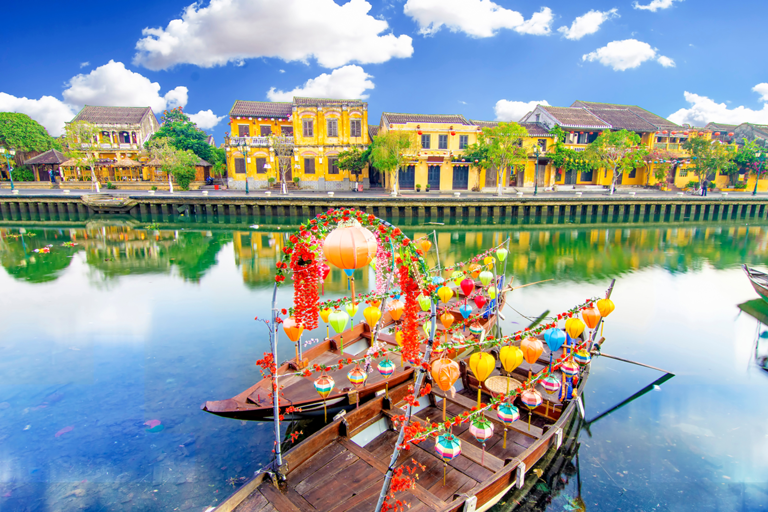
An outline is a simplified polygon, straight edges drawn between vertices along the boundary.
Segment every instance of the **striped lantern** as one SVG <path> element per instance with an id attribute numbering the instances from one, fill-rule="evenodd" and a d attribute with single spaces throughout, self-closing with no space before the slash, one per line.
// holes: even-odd
<path id="1" fill-rule="evenodd" d="M 533 388 L 529 388 L 522 392 L 520 398 L 522 403 L 529 409 L 528 420 L 528 427 L 530 432 L 531 419 L 532 413 L 533 415 L 533 410 L 541 404 L 543 400 L 541 394 Z"/>
<path id="2" fill-rule="evenodd" d="M 477 322 L 475 322 L 471 324 L 469 328 L 470 334 L 474 335 L 480 338 L 484 334 L 484 330 L 482 326 Z"/>
<path id="3" fill-rule="evenodd" d="M 327 412 L 325 399 L 329 396 L 335 385 L 335 383 L 332 377 L 326 375 L 322 375 L 314 381 L 314 386 L 319 395 L 323 398 L 324 416 L 324 421 L 327 422 Z"/>
<path id="4" fill-rule="evenodd" d="M 569 377 L 577 376 L 579 372 L 579 366 L 571 358 L 561 364 L 560 369 L 563 374 Z"/>
<path id="5" fill-rule="evenodd" d="M 480 417 L 473 420 L 470 425 L 469 431 L 475 438 L 478 442 L 482 443 L 483 451 L 481 457 L 481 465 L 484 465 L 485 442 L 493 436 L 493 426 L 491 422 L 484 417 Z"/>
<path id="6" fill-rule="evenodd" d="M 363 385 L 367 379 L 367 374 L 358 367 L 357 366 L 348 372 L 347 376 L 350 382 L 355 386 Z"/>
<path id="7" fill-rule="evenodd" d="M 520 415 L 518 408 L 511 404 L 503 403 L 499 405 L 497 412 L 498 419 L 503 423 L 504 427 L 503 449 L 506 449 L 506 435 L 507 427 L 510 426 L 519 419 Z"/>
<path id="8" fill-rule="evenodd" d="M 547 393 L 552 394 L 557 392 L 561 389 L 561 384 L 559 379 L 552 375 L 549 375 L 540 381 L 541 386 Z"/>
<path id="9" fill-rule="evenodd" d="M 437 453 L 444 462 L 444 486 L 445 484 L 445 475 L 447 463 L 457 457 L 461 454 L 461 444 L 459 439 L 455 436 L 449 433 L 445 433 L 437 438 L 435 446 Z"/>
<path id="10" fill-rule="evenodd" d="M 455 345 L 461 344 L 465 343 L 466 339 L 464 335 L 462 333 L 458 332 L 454 332 L 451 337 L 451 342 Z"/>
<path id="11" fill-rule="evenodd" d="M 573 360 L 581 366 L 585 366 L 589 363 L 591 359 L 591 355 L 586 349 L 582 348 L 576 352 L 573 356 Z"/>
<path id="12" fill-rule="evenodd" d="M 392 376 L 395 372 L 396 367 L 394 363 L 389 359 L 384 359 L 377 364 L 377 369 L 382 376 L 385 380 L 385 396 L 388 397 L 388 378 Z"/>

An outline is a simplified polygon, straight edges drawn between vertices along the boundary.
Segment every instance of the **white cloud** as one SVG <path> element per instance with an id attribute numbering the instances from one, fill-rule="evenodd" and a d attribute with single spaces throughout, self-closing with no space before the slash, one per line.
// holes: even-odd
<path id="1" fill-rule="evenodd" d="M 537 105 L 549 105 L 549 103 L 545 100 L 525 102 L 521 101 L 512 101 L 503 99 L 496 102 L 494 109 L 497 121 L 511 121 L 518 122 L 526 114 L 534 110 Z"/>
<path id="2" fill-rule="evenodd" d="M 759 93 L 761 96 L 760 100 L 766 102 L 768 102 L 768 83 L 761 83 L 757 85 L 751 89 L 755 92 Z"/>
<path id="3" fill-rule="evenodd" d="M 550 27 L 553 17 L 552 11 L 546 7 L 526 21 L 520 12 L 504 8 L 490 0 L 408 0 L 403 9 L 405 14 L 413 19 L 419 26 L 419 33 L 426 36 L 435 34 L 444 27 L 453 32 L 462 32 L 473 37 L 482 38 L 494 36 L 499 29 L 511 29 L 523 34 L 544 35 L 550 33 Z"/>
<path id="4" fill-rule="evenodd" d="M 604 65 L 612 68 L 617 71 L 622 71 L 638 67 L 644 62 L 651 60 L 657 60 L 663 67 L 675 67 L 674 61 L 666 56 L 658 55 L 656 49 L 651 47 L 648 43 L 642 42 L 635 39 L 626 39 L 628 40 L 614 41 L 609 43 L 605 46 L 582 56 L 582 61 L 597 61 Z"/>
<path id="5" fill-rule="evenodd" d="M 86 67 L 90 65 L 90 63 L 89 61 L 85 61 L 80 64 L 80 68 Z"/>
<path id="6" fill-rule="evenodd" d="M 11 112 L 24 113 L 45 127 L 51 136 L 60 136 L 63 132 L 65 122 L 70 121 L 78 111 L 55 97 L 49 96 L 44 96 L 39 99 L 29 99 L 25 97 L 17 97 L 4 93 L 0 92 L 0 111 L 7 112 Z"/>
<path id="7" fill-rule="evenodd" d="M 566 39 L 573 40 L 578 40 L 587 35 L 596 33 L 604 22 L 612 18 L 620 17 L 616 8 L 606 11 L 602 11 L 592 10 L 583 15 L 576 18 L 570 27 L 564 26 L 559 28 L 558 32 L 562 33 Z"/>
<path id="8" fill-rule="evenodd" d="M 8 111 L 25 113 L 45 127 L 52 136 L 60 136 L 63 132 L 65 123 L 73 118 L 83 105 L 151 107 L 158 114 L 167 108 L 187 105 L 188 88 L 180 85 L 160 96 L 161 86 L 140 74 L 128 70 L 123 63 L 110 60 L 108 63 L 93 70 L 87 74 L 79 74 L 67 81 L 67 87 L 62 93 L 63 101 L 51 96 L 44 96 L 39 99 L 20 98 L 0 92 L 0 111 Z"/>
<path id="9" fill-rule="evenodd" d="M 760 100 L 764 102 L 762 109 L 756 110 L 741 106 L 730 109 L 726 103 L 717 103 L 708 97 L 684 91 L 685 100 L 692 106 L 688 108 L 683 108 L 668 116 L 669 120 L 679 124 L 687 123 L 696 126 L 703 126 L 710 122 L 717 122 L 727 124 L 740 124 L 746 122 L 762 124 L 768 124 L 768 98 L 765 94 L 768 90 L 768 84 L 764 83 L 755 86 L 752 90 L 761 94 Z"/>
<path id="10" fill-rule="evenodd" d="M 211 129 L 217 125 L 225 116 L 216 116 L 209 108 L 208 110 L 200 110 L 198 113 L 189 115 L 190 120 L 196 124 L 198 128 L 205 130 Z"/>
<path id="11" fill-rule="evenodd" d="M 285 70 L 284 69 L 280 69 L 279 72 L 279 73 L 283 74 L 281 73 L 285 73 Z"/>
<path id="12" fill-rule="evenodd" d="M 634 2 L 633 7 L 634 9 L 647 10 L 653 12 L 660 10 L 666 9 L 672 6 L 675 1 L 683 1 L 681 0 L 652 0 L 648 5 L 642 5 L 637 2 Z"/>
<path id="13" fill-rule="evenodd" d="M 361 66 L 349 65 L 334 70 L 329 74 L 324 73 L 315 78 L 308 80 L 304 85 L 289 91 L 276 90 L 273 86 L 267 93 L 267 98 L 271 101 L 291 101 L 294 96 L 299 96 L 344 99 L 363 99 L 369 97 L 364 91 L 374 88 L 374 83 L 369 79 L 373 77 L 365 72 Z"/>
<path id="14" fill-rule="evenodd" d="M 409 36 L 386 33 L 389 29 L 387 22 L 368 15 L 372 5 L 364 0 L 351 0 L 340 6 L 332 0 L 211 0 L 207 7 L 198 2 L 188 6 L 180 19 L 174 19 L 164 28 L 144 28 L 144 37 L 137 42 L 134 63 L 155 70 L 166 69 L 178 64 L 186 63 L 204 67 L 212 67 L 251 58 L 268 57 L 305 62 L 314 57 L 322 67 L 335 68 L 352 62 L 367 63 L 382 63 L 394 58 L 410 57 L 413 52 L 412 40 Z"/>
<path id="15" fill-rule="evenodd" d="M 156 114 L 166 109 L 186 105 L 188 89 L 183 86 L 176 87 L 161 97 L 160 92 L 161 87 L 159 83 L 151 81 L 142 75 L 128 70 L 123 63 L 110 60 L 108 63 L 95 69 L 88 74 L 78 74 L 68 82 L 69 87 L 63 91 L 63 97 L 66 103 L 73 105 L 80 106 L 87 104 L 92 105 L 115 106 L 150 106 Z"/>

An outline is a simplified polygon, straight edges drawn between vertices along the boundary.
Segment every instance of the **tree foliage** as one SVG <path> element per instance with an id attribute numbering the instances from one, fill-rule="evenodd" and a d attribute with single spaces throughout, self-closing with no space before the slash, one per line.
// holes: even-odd
<path id="1" fill-rule="evenodd" d="M 0 112 L 0 146 L 14 149 L 20 152 L 43 152 L 53 149 L 61 150 L 61 145 L 57 140 L 50 136 L 44 127 L 25 114 L 8 112 Z"/>
<path id="2" fill-rule="evenodd" d="M 161 163 L 163 171 L 174 177 L 177 183 L 182 190 L 188 190 L 191 182 L 195 177 L 195 166 L 199 160 L 199 156 L 190 150 L 178 150 L 172 143 L 172 141 L 166 138 L 155 139 L 153 138 L 147 145 L 152 157 L 158 159 Z"/>
<path id="3" fill-rule="evenodd" d="M 159 130 L 155 132 L 150 140 L 163 138 L 168 139 L 173 147 L 180 150 L 190 150 L 203 159 L 214 165 L 219 162 L 224 162 L 226 159 L 224 150 L 210 145 L 207 141 L 207 134 L 198 128 L 183 111 L 181 107 L 164 111 L 161 117 L 162 124 Z"/>
<path id="4" fill-rule="evenodd" d="M 487 170 L 495 168 L 497 175 L 497 195 L 502 195 L 504 184 L 504 174 L 507 169 L 524 164 L 527 160 L 527 152 L 523 145 L 524 138 L 528 136 L 527 130 L 516 122 L 500 122 L 495 127 L 483 129 L 479 137 L 476 151 L 485 154 L 485 159 L 478 163 Z"/>
<path id="5" fill-rule="evenodd" d="M 611 194 L 615 191 L 615 187 L 621 174 L 643 166 L 643 159 L 648 152 L 647 148 L 641 146 L 641 139 L 639 134 L 623 129 L 618 131 L 607 130 L 601 133 L 594 142 L 589 145 L 585 151 L 586 157 L 595 160 L 601 167 L 612 170 Z"/>
<path id="6" fill-rule="evenodd" d="M 338 154 L 337 168 L 350 172 L 353 175 L 359 176 L 365 168 L 368 163 L 371 152 L 371 148 L 363 150 L 358 146 L 354 146 L 350 149 L 342 152 Z"/>
<path id="7" fill-rule="evenodd" d="M 700 184 L 705 178 L 712 179 L 719 171 L 723 174 L 730 174 L 736 167 L 734 160 L 735 154 L 733 150 L 718 140 L 707 140 L 702 137 L 691 137 L 682 145 L 683 149 L 689 152 L 691 156 L 692 169 L 697 176 Z"/>
<path id="8" fill-rule="evenodd" d="M 392 130 L 375 136 L 371 147 L 370 160 L 371 164 L 379 170 L 390 174 L 392 178 L 393 190 L 395 194 L 399 194 L 398 170 L 402 168 L 407 161 L 407 153 L 417 148 L 416 133 Z"/>
<path id="9" fill-rule="evenodd" d="M 95 184 L 97 192 L 101 190 L 96 175 L 96 156 L 98 149 L 97 143 L 99 134 L 101 130 L 95 125 L 86 121 L 78 121 L 66 125 L 65 130 L 63 146 L 64 153 L 71 159 L 75 160 L 80 167 L 86 167 L 90 169 L 91 173 L 91 181 Z"/>

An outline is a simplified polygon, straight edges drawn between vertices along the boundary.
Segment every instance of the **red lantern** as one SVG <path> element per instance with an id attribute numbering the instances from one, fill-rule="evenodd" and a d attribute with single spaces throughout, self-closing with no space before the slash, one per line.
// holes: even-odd
<path id="1" fill-rule="evenodd" d="M 452 136 L 455 136 L 456 133 L 454 132 L 456 131 L 452 131 L 450 132 Z"/>
<path id="2" fill-rule="evenodd" d="M 475 282 L 471 279 L 466 278 L 461 281 L 460 285 L 461 289 L 465 296 L 467 296 L 474 290 L 475 286 Z"/>
<path id="3" fill-rule="evenodd" d="M 486 298 L 482 295 L 477 295 L 474 297 L 474 301 L 478 309 L 482 309 L 486 302 Z"/>
<path id="4" fill-rule="evenodd" d="M 676 131 L 671 131 L 671 134 L 674 135 L 676 134 Z"/>
<path id="5" fill-rule="evenodd" d="M 423 132 L 422 131 L 418 131 L 418 135 L 422 135 Z"/>
<path id="6" fill-rule="evenodd" d="M 589 132 L 590 136 L 591 135 L 595 132 Z"/>
<path id="7" fill-rule="evenodd" d="M 668 133 L 669 132 L 665 130 L 661 132 L 663 133 L 662 134 L 666 135 Z"/>
<path id="8" fill-rule="evenodd" d="M 720 136 L 720 132 L 716 132 L 715 131 L 714 136 Z"/>
<path id="9" fill-rule="evenodd" d="M 729 138 L 730 137 L 732 137 L 735 135 L 733 134 L 735 133 L 732 132 L 728 133 Z"/>

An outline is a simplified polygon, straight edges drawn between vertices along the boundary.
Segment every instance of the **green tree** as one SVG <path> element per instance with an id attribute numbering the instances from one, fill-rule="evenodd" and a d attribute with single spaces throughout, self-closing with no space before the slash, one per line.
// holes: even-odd
<path id="1" fill-rule="evenodd" d="M 690 137 L 681 147 L 690 153 L 693 166 L 693 171 L 697 175 L 700 185 L 705 178 L 713 179 L 719 171 L 724 174 L 730 174 L 735 169 L 736 165 L 734 161 L 735 154 L 733 150 L 718 140 L 707 140 L 702 137 Z"/>
<path id="2" fill-rule="evenodd" d="M 399 195 L 399 176 L 398 171 L 404 166 L 407 161 L 407 153 L 417 148 L 416 133 L 396 130 L 392 130 L 376 135 L 374 138 L 371 150 L 370 161 L 372 165 L 381 171 L 390 174 L 392 186 L 392 195 Z"/>
<path id="3" fill-rule="evenodd" d="M 173 146 L 172 142 L 168 139 L 164 138 L 156 139 L 152 138 L 147 145 L 152 157 L 158 159 L 162 164 L 163 171 L 168 174 L 169 186 L 170 191 L 173 192 L 172 175 L 175 179 L 179 186 L 183 190 L 188 190 L 191 182 L 195 176 L 195 166 L 199 160 L 199 156 L 190 150 L 180 150 Z"/>
<path id="4" fill-rule="evenodd" d="M 214 165 L 219 162 L 226 162 L 225 150 L 210 145 L 207 141 L 208 135 L 197 127 L 183 111 L 181 107 L 164 111 L 161 117 L 162 124 L 159 130 L 153 134 L 150 140 L 163 138 L 168 139 L 173 147 L 180 150 L 190 150 L 203 159 Z"/>
<path id="5" fill-rule="evenodd" d="M 610 194 L 614 193 L 617 182 L 622 174 L 638 167 L 642 166 L 642 159 L 647 153 L 647 149 L 640 146 L 642 140 L 638 134 L 623 129 L 618 131 L 607 130 L 601 133 L 595 141 L 589 145 L 585 153 L 596 161 L 601 163 L 603 167 L 612 171 L 612 177 Z"/>
<path id="6" fill-rule="evenodd" d="M 12 148 L 20 152 L 43 152 L 53 149 L 61 150 L 61 145 L 57 140 L 50 136 L 44 127 L 25 114 L 8 112 L 0 112 L 0 146 L 8 148 Z"/>
<path id="7" fill-rule="evenodd" d="M 96 176 L 96 157 L 98 149 L 98 135 L 101 130 L 95 125 L 86 121 L 77 121 L 79 122 L 69 123 L 65 126 L 65 132 L 63 146 L 64 152 L 70 159 L 74 159 L 79 167 L 86 167 L 90 169 L 91 173 L 91 180 L 95 187 L 98 194 L 100 191 L 100 186 L 98 178 Z"/>
<path id="8" fill-rule="evenodd" d="M 360 181 L 360 177 L 363 171 L 368 164 L 369 159 L 371 152 L 371 148 L 364 150 L 358 146 L 354 146 L 350 149 L 342 152 L 338 154 L 337 167 L 350 173 L 355 175 L 357 181 Z"/>
<path id="9" fill-rule="evenodd" d="M 664 181 L 668 178 L 669 172 L 674 166 L 675 157 L 672 153 L 665 149 L 654 148 L 639 156 L 646 168 L 646 186 L 649 185 L 651 165 L 654 165 L 654 176 L 658 182 Z"/>
<path id="10" fill-rule="evenodd" d="M 484 152 L 486 156 L 484 161 L 479 162 L 488 173 L 491 169 L 496 169 L 497 177 L 497 196 L 503 196 L 504 174 L 507 169 L 524 164 L 527 160 L 527 152 L 523 145 L 524 138 L 528 136 L 527 130 L 516 122 L 501 122 L 493 128 L 484 128 L 478 139 L 478 151 Z"/>

